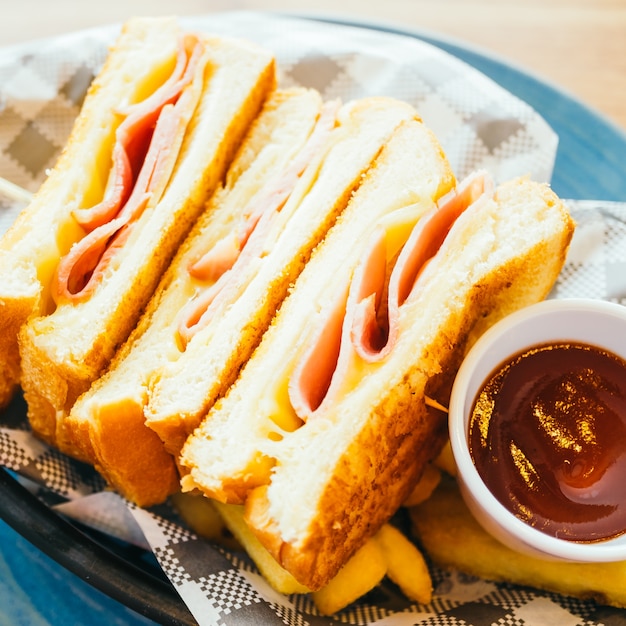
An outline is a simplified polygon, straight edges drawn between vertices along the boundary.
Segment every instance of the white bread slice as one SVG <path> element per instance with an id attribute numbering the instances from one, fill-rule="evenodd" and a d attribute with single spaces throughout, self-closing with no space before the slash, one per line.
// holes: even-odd
<path id="1" fill-rule="evenodd" d="M 219 188 L 171 263 L 140 321 L 128 340 L 116 354 L 106 373 L 95 381 L 88 391 L 81 395 L 62 424 L 64 433 L 61 439 L 71 441 L 71 447 L 80 451 L 80 456 L 94 465 L 116 490 L 141 506 L 159 503 L 180 487 L 175 460 L 166 450 L 160 438 L 144 424 L 144 408 L 147 401 L 149 381 L 163 362 L 179 351 L 176 335 L 177 318 L 181 309 L 192 295 L 197 284 L 186 268 L 223 238 L 229 235 L 237 225 L 245 208 L 264 185 L 285 171 L 311 135 L 322 106 L 321 96 L 314 90 L 295 88 L 276 91 L 266 102 L 258 118 L 254 121 L 230 167 L 224 184 Z"/>
<path id="2" fill-rule="evenodd" d="M 400 307 L 400 329 L 395 347 L 382 362 L 361 364 L 332 407 L 302 424 L 294 415 L 286 390 L 307 326 L 313 326 L 317 311 L 322 309 L 338 273 L 338 258 L 354 267 L 359 254 L 352 251 L 363 247 L 362 222 L 379 207 L 396 207 L 411 201 L 406 190 L 428 186 L 419 178 L 423 175 L 414 128 L 406 124 L 394 137 L 335 228 L 331 231 L 299 278 L 268 332 L 226 397 L 217 404 L 183 448 L 180 464 L 190 472 L 182 479 L 185 490 L 198 488 L 213 498 L 246 503 L 246 521 L 279 563 L 305 586 L 316 590 L 328 582 L 349 558 L 400 506 L 429 460 L 437 455 L 446 437 L 446 414 L 426 406 L 427 395 L 446 405 L 451 384 L 474 327 L 488 317 L 491 322 L 505 312 L 545 298 L 560 271 L 573 230 L 573 223 L 561 201 L 546 187 L 520 179 L 500 187 L 495 198 L 463 213 L 419 281 L 419 290 Z"/>
<path id="3" fill-rule="evenodd" d="M 62 302 L 53 311 L 49 305 L 40 307 L 20 331 L 21 382 L 28 405 L 28 414 L 34 433 L 65 450 L 65 442 L 57 440 L 57 419 L 66 415 L 76 399 L 104 369 L 117 349 L 128 336 L 177 248 L 202 210 L 208 197 L 224 176 L 227 166 L 247 129 L 275 84 L 275 63 L 272 54 L 246 42 L 217 38 L 204 38 L 206 63 L 198 82 L 189 88 L 198 89 L 199 98 L 183 140 L 171 177 L 159 200 L 151 200 L 132 230 L 128 240 L 115 256 L 103 279 L 89 299 L 78 302 Z M 131 50 L 129 69 L 123 71 L 124 81 L 132 83 L 142 66 L 150 67 L 152 53 L 158 57 L 167 46 L 171 63 L 174 45 L 165 46 L 170 37 L 175 44 L 181 34 L 174 26 L 168 26 L 171 35 L 164 41 L 157 36 L 153 49 L 145 49 L 135 41 L 135 30 L 160 33 L 162 21 L 140 21 L 129 24 L 111 54 L 115 62 L 108 62 L 84 114 L 80 117 L 70 140 L 70 148 L 45 185 L 43 197 L 38 197 L 23 220 L 31 222 L 35 211 L 54 240 L 65 239 L 65 250 L 77 236 L 76 226 L 67 212 L 92 196 L 98 200 L 101 189 L 94 190 L 94 181 L 106 176 L 100 169 L 110 158 L 112 142 L 107 119 L 101 120 L 103 106 L 108 112 L 113 104 L 107 96 L 111 85 L 117 90 L 113 100 L 118 105 L 127 92 L 117 87 L 119 66 L 125 66 L 127 47 Z M 103 141 L 94 144 L 90 131 L 92 124 L 107 128 Z M 42 262 L 52 271 L 62 249 Z M 76 168 L 81 185 L 66 182 L 67 170 L 72 178 Z M 30 241 L 39 234 L 23 227 L 23 238 Z M 101 163 L 87 157 L 93 150 Z M 44 290 L 43 278 L 34 289 Z M 44 200 L 46 217 L 40 216 Z"/>
<path id="4" fill-rule="evenodd" d="M 146 19 L 125 24 L 115 47 L 111 50 L 101 71 L 92 83 L 69 139 L 56 165 L 32 201 L 0 241 L 0 300 L 2 311 L 0 318 L 0 405 L 6 405 L 19 383 L 20 371 L 17 338 L 18 331 L 29 316 L 44 314 L 52 307 L 48 286 L 60 258 L 82 234 L 80 227 L 70 219 L 71 212 L 83 200 L 95 203 L 103 193 L 107 175 L 97 176 L 93 172 L 108 167 L 110 148 L 119 120 L 116 110 L 122 102 L 136 102 L 162 80 L 171 68 L 177 42 L 178 28 L 175 21 L 170 19 Z"/>
<path id="5" fill-rule="evenodd" d="M 337 122 L 325 147 L 307 167 L 289 199 L 274 220 L 264 242 L 262 255 L 248 263 L 227 288 L 227 295 L 214 313 L 210 323 L 192 337 L 183 353 L 165 364 L 155 375 L 146 412 L 146 424 L 158 433 L 172 454 L 177 455 L 187 437 L 196 427 L 213 404 L 236 378 L 239 370 L 255 348 L 292 283 L 305 265 L 312 251 L 347 204 L 351 195 L 361 182 L 363 175 L 397 126 L 417 114 L 408 104 L 389 98 L 367 98 L 342 105 L 338 113 Z"/>

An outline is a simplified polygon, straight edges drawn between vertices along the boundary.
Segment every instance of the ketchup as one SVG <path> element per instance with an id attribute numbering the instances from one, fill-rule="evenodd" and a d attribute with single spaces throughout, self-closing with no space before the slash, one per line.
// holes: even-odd
<path id="1" fill-rule="evenodd" d="M 610 352 L 577 342 L 537 346 L 517 355 L 501 366 L 487 381 L 475 400 L 469 427 L 470 452 L 479 473 L 487 486 L 499 501 L 519 518 L 547 534 L 576 542 L 593 542 L 626 533 L 626 362 Z"/>

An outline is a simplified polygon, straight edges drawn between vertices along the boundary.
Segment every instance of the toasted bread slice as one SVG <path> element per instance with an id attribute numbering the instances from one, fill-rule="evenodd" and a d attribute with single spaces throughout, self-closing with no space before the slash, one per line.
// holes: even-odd
<path id="1" fill-rule="evenodd" d="M 275 84 L 275 61 L 270 53 L 243 41 L 182 34 L 175 21 L 167 19 L 135 20 L 127 24 L 88 96 L 60 162 L 4 243 L 20 242 L 3 260 L 30 275 L 14 278 L 29 287 L 35 302 L 30 318 L 19 330 L 21 378 L 32 428 L 42 438 L 65 449 L 67 443 L 57 438 L 57 419 L 67 414 L 77 397 L 99 376 L 118 348 L 128 336 L 176 250 L 222 178 L 242 137 Z M 65 286 L 65 265 L 100 228 L 82 228 L 77 221 L 77 212 L 108 198 L 104 187 L 117 155 L 116 131 L 121 127 L 119 111 L 130 102 L 147 110 L 167 75 L 174 86 L 182 85 L 179 97 L 165 100 L 137 180 L 146 175 L 146 193 L 137 198 L 138 212 L 124 215 L 134 196 L 102 227 L 106 230 L 124 217 L 123 226 L 109 239 L 100 259 L 108 259 L 108 264 L 86 275 L 87 286 L 94 285 L 87 295 L 71 272 Z M 189 72 L 176 81 L 180 46 L 191 40 L 197 42 L 188 62 Z M 139 132 L 126 151 L 129 159 L 142 139 Z M 56 285 L 57 301 L 53 303 L 50 284 Z M 154 166 L 149 178 L 146 168 L 154 157 Z M 162 145 L 154 145 L 159 131 Z M 129 112 L 123 123 L 133 118 Z M 21 324 L 15 321 L 12 332 Z M 86 253 L 79 262 L 89 258 Z"/>
<path id="2" fill-rule="evenodd" d="M 125 25 L 114 50 L 110 53 L 99 75 L 92 83 L 69 139 L 56 165 L 26 210 L 22 211 L 14 224 L 0 240 L 0 300 L 3 304 L 0 325 L 0 404 L 5 406 L 20 381 L 20 369 L 17 337 L 19 330 L 29 316 L 46 314 L 53 306 L 49 286 L 59 260 L 83 234 L 81 227 L 71 219 L 71 211 L 82 202 L 97 202 L 104 192 L 106 174 L 94 177 L 94 172 L 107 168 L 111 143 L 120 120 L 116 111 L 120 105 L 140 100 L 145 94 L 163 81 L 167 72 L 171 71 L 179 29 L 174 20 L 135 20 Z M 152 60 L 146 64 L 146 56 Z"/>

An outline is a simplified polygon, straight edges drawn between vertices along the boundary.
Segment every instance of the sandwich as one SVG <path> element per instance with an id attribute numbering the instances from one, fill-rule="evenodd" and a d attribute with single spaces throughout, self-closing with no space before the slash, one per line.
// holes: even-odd
<path id="1" fill-rule="evenodd" d="M 223 176 L 243 136 L 276 82 L 274 57 L 268 52 L 244 41 L 210 37 L 182 31 L 174 18 L 137 19 L 126 22 L 104 65 L 91 86 L 62 155 L 42 187 L 0 243 L 0 281 L 3 400 L 8 398 L 19 382 L 23 389 L 32 430 L 44 440 L 65 449 L 66 443 L 58 440 L 58 420 L 67 413 L 78 396 L 98 377 L 133 328 L 169 262 Z"/>
<path id="2" fill-rule="evenodd" d="M 446 407 L 454 375 L 472 338 L 506 313 L 546 297 L 562 267 L 574 226 L 565 206 L 548 187 L 520 178 L 496 187 L 485 172 L 478 172 L 454 187 L 437 145 L 421 123 L 408 120 L 396 130 L 342 214 L 304 268 L 261 341 L 228 392 L 213 407 L 185 443 L 179 459 L 184 491 L 198 491 L 219 502 L 244 505 L 246 523 L 279 564 L 310 590 L 321 589 L 403 504 L 429 461 L 438 455 L 447 437 Z"/>
<path id="3" fill-rule="evenodd" d="M 181 32 L 174 19 L 135 19 L 126 24 L 86 99 L 67 146 L 47 181 L 0 243 L 0 404 L 6 404 L 21 383 L 33 432 L 66 453 L 95 466 L 115 489 L 141 507 L 157 503 L 181 489 L 206 496 L 250 545 L 277 564 L 297 590 L 326 593 L 329 584 L 368 547 L 378 552 L 389 544 L 389 518 L 415 494 L 447 438 L 446 406 L 454 375 L 467 349 L 486 328 L 509 312 L 545 298 L 562 266 L 574 226 L 564 205 L 548 187 L 520 178 L 497 187 L 484 171 L 457 182 L 437 140 L 409 105 L 389 98 L 368 98 L 348 103 L 326 102 L 312 89 L 277 90 L 272 54 L 245 42 Z M 393 559 L 380 557 L 375 580 L 392 571 L 397 551 Z"/>

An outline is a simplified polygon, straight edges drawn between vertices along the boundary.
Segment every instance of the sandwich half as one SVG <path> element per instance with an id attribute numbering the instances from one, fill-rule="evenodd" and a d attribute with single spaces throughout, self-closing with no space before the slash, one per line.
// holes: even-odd
<path id="1" fill-rule="evenodd" d="M 104 369 L 121 343 L 127 338 L 172 257 L 223 176 L 245 132 L 275 84 L 275 61 L 270 53 L 245 42 L 183 32 L 174 18 L 138 18 L 125 24 L 102 69 L 90 89 L 62 156 L 38 193 L 0 244 L 0 299 L 3 303 L 2 332 L 5 387 L 21 382 L 33 431 L 51 444 L 65 445 L 57 440 L 57 419 L 68 413 L 75 400 Z"/>
<path id="2" fill-rule="evenodd" d="M 244 231 L 242 227 L 250 218 L 256 203 L 269 185 L 276 190 L 274 182 L 283 179 L 293 163 L 317 141 L 320 133 L 326 134 L 334 122 L 334 115 L 328 120 L 320 94 L 314 90 L 295 88 L 276 91 L 268 98 L 241 145 L 228 171 L 225 181 L 211 198 L 207 207 L 172 261 L 139 323 L 107 369 L 77 401 L 62 423 L 63 440 L 69 441 L 80 457 L 94 465 L 115 489 L 129 499 L 142 506 L 158 503 L 179 489 L 178 474 L 174 457 L 168 453 L 158 435 L 145 425 L 144 412 L 148 397 L 148 384 L 163 363 L 179 355 L 182 340 L 178 333 L 181 311 L 204 284 L 195 271 L 190 271 L 205 254 L 223 242 L 239 245 Z"/>
<path id="3" fill-rule="evenodd" d="M 203 256 L 195 266 L 205 279 L 204 286 L 181 310 L 178 327 L 180 346 L 155 374 L 151 382 L 146 410 L 146 424 L 158 434 L 171 454 L 178 455 L 187 437 L 198 425 L 215 401 L 224 393 L 255 348 L 294 281 L 329 228 L 343 211 L 354 191 L 361 183 L 363 176 L 397 127 L 416 116 L 414 109 L 407 104 L 394 99 L 373 97 L 346 103 L 335 110 L 327 104 L 324 116 L 332 118 L 332 124 L 319 136 L 291 165 L 284 178 L 272 182 L 252 209 L 252 221 L 245 226 L 246 242 L 234 255 L 224 254 L 224 250 L 233 250 L 232 239 L 223 240 Z M 272 200 L 277 197 L 285 199 L 281 205 Z"/>
<path id="4" fill-rule="evenodd" d="M 445 409 L 454 375 L 472 337 L 505 313 L 546 297 L 563 264 L 574 226 L 566 208 L 549 188 L 521 178 L 495 189 L 486 173 L 477 173 L 454 189 L 436 143 L 421 123 L 407 122 L 396 131 L 338 221 L 308 263 L 240 377 L 187 440 L 180 457 L 184 490 L 198 490 L 219 501 L 245 504 L 246 522 L 276 560 L 306 587 L 317 590 L 333 578 L 354 552 L 386 522 L 404 501 L 429 460 L 437 455 L 446 439 L 447 419 Z"/>

